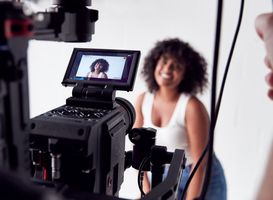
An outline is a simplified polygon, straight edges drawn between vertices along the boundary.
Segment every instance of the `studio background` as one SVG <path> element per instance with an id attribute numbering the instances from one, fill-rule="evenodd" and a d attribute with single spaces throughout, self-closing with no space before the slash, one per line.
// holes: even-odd
<path id="1" fill-rule="evenodd" d="M 134 105 L 137 96 L 146 90 L 146 86 L 140 74 L 144 58 L 158 40 L 176 37 L 188 42 L 205 57 L 208 63 L 208 72 L 211 78 L 213 59 L 217 3 L 215 0 L 93 0 L 91 8 L 99 11 L 99 18 L 95 25 L 95 33 L 92 37 L 92 41 L 87 43 L 70 43 L 38 41 L 32 40 L 29 43 L 28 53 L 29 73 L 30 111 L 31 118 L 35 116 L 64 104 L 66 99 L 71 96 L 72 88 L 66 88 L 61 85 L 62 80 L 73 49 L 82 47 L 87 48 L 131 49 L 140 50 L 142 54 L 135 86 L 133 92 L 117 92 L 117 96 L 124 97 Z M 228 195 L 228 200 L 252 200 L 256 195 L 264 172 L 273 134 L 273 102 L 266 97 L 268 88 L 264 80 L 265 75 L 269 72 L 264 63 L 265 50 L 264 45 L 257 35 L 254 26 L 254 20 L 260 14 L 266 12 L 272 12 L 272 5 L 270 0 L 246 0 L 242 24 L 232 59 L 216 127 L 214 146 L 216 153 L 222 163 L 226 174 Z M 217 80 L 218 90 L 220 85 L 238 20 L 240 5 L 240 0 L 229 0 L 224 2 L 223 13 L 221 43 Z M 124 175 L 124 182 L 120 191 L 120 197 L 124 198 L 133 199 L 137 197 L 139 193 L 137 186 L 137 175 L 135 169 L 128 169 Z M 199 97 L 210 112 L 210 87 L 207 92 Z M 52 6 L 50 1 L 45 0 L 32 7 L 37 10 Z M 126 150 L 132 149 L 128 138 L 126 144 Z"/>

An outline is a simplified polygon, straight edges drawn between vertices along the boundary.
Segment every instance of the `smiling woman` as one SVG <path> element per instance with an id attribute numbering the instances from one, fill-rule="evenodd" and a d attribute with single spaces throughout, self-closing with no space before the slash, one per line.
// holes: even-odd
<path id="1" fill-rule="evenodd" d="M 185 72 L 185 67 L 183 63 L 179 62 L 176 57 L 168 54 L 161 56 L 159 59 L 154 73 L 155 79 L 158 85 L 162 86 L 164 85 L 173 89 L 177 88 L 180 83 L 184 78 Z"/>
<path id="2" fill-rule="evenodd" d="M 91 64 L 90 69 L 90 73 L 89 71 L 86 75 L 86 77 L 99 78 L 108 78 L 107 74 L 105 73 L 108 71 L 109 67 L 109 63 L 104 59 L 98 59 L 96 60 Z"/>
<path id="3" fill-rule="evenodd" d="M 209 117 L 204 105 L 195 95 L 203 92 L 207 85 L 207 71 L 206 73 L 207 64 L 203 57 L 197 52 L 187 43 L 175 38 L 158 42 L 145 59 L 142 74 L 148 86 L 149 91 L 142 94 L 138 97 L 135 107 L 136 111 L 136 121 L 134 127 L 151 127 L 157 129 L 156 145 L 166 146 L 168 150 L 172 152 L 176 149 L 184 149 L 186 153 L 187 163 L 186 169 L 184 170 L 178 194 L 178 199 L 180 199 L 186 182 L 191 171 L 199 159 L 206 145 L 208 139 L 209 121 Z M 215 154 L 214 156 L 211 183 L 208 190 L 206 198 L 212 200 L 226 200 L 226 183 L 224 173 L 221 165 Z M 197 171 L 188 190 L 187 199 L 193 199 L 199 196 L 202 188 L 205 173 L 206 159 L 204 159 Z M 150 191 L 150 182 L 146 173 L 144 176 L 144 192 Z M 165 178 L 168 172 L 167 166 L 165 176 Z"/>

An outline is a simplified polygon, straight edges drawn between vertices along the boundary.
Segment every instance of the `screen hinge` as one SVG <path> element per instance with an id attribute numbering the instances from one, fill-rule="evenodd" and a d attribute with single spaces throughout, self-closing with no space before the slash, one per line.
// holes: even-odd
<path id="1" fill-rule="evenodd" d="M 116 96 L 116 90 L 106 85 L 104 87 L 100 86 L 88 86 L 83 83 L 78 83 L 73 89 L 72 93 L 72 97 L 68 98 L 66 101 L 67 105 L 83 107 L 87 107 L 103 109 L 114 109 L 116 106 L 115 98 Z"/>

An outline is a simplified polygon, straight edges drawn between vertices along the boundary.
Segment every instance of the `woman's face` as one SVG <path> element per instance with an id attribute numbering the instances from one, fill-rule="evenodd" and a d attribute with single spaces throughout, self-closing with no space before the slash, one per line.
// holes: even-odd
<path id="1" fill-rule="evenodd" d="M 96 65 L 94 67 L 95 71 L 100 71 L 103 67 L 104 66 L 100 63 L 96 63 Z"/>
<path id="2" fill-rule="evenodd" d="M 159 87 L 166 87 L 174 89 L 174 88 L 177 89 L 179 85 L 184 78 L 185 72 L 186 69 L 184 64 L 181 62 L 174 56 L 162 55 L 164 56 L 161 56 L 157 63 L 154 73 L 155 79 Z"/>

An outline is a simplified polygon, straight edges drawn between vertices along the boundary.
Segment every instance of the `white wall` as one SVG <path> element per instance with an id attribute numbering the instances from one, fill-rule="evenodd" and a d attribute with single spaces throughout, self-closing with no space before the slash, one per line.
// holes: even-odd
<path id="1" fill-rule="evenodd" d="M 99 19 L 95 25 L 96 30 L 91 42 L 82 44 L 76 43 L 64 43 L 37 41 L 30 41 L 29 46 L 29 66 L 30 100 L 31 117 L 35 116 L 65 103 L 65 99 L 71 95 L 72 88 L 64 88 L 61 84 L 71 53 L 74 47 L 133 49 L 141 50 L 142 54 L 139 71 L 142 67 L 144 57 L 157 40 L 173 37 L 178 37 L 192 44 L 207 59 L 209 66 L 208 71 L 211 75 L 213 55 L 216 16 L 217 0 L 148 0 L 93 0 L 91 8 L 99 10 Z M 243 21 L 231 64 L 217 124 L 215 132 L 215 151 L 223 165 L 226 175 L 229 200 L 254 199 L 262 177 L 273 133 L 272 118 L 273 103 L 267 97 L 267 86 L 263 78 L 268 71 L 263 62 L 265 54 L 264 46 L 254 30 L 254 20 L 257 15 L 264 12 L 270 12 L 272 7 L 271 1 L 246 0 Z M 218 74 L 218 88 L 221 82 L 224 69 L 237 23 L 240 1 L 234 0 L 224 1 L 223 20 L 221 46 Z M 132 199 L 138 195 L 135 170 L 131 169 L 125 172 L 125 180 L 120 191 L 120 197 Z M 129 93 L 123 92 L 118 92 L 118 96 L 126 97 L 133 105 L 137 96 L 145 90 L 145 84 L 138 73 L 134 91 Z M 209 110 L 210 102 L 210 89 L 200 98 Z M 126 149 L 132 147 L 127 140 Z"/>

